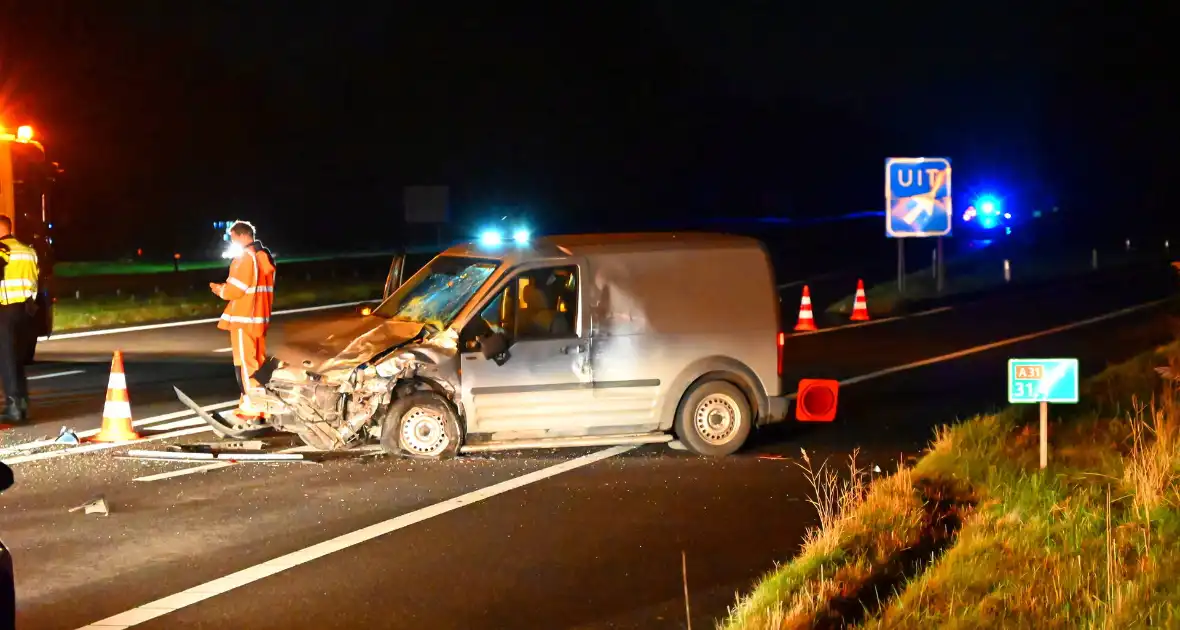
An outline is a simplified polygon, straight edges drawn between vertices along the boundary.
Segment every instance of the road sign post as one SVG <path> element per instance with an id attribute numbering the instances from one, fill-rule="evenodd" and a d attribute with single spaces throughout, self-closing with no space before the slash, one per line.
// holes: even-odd
<path id="1" fill-rule="evenodd" d="M 1040 468 L 1047 468 L 1048 452 L 1048 403 L 1076 404 L 1079 399 L 1079 368 L 1077 359 L 1056 358 L 1058 359 L 1008 359 L 1008 399 L 1010 404 L 1038 404 L 1040 415 Z"/>
<path id="2" fill-rule="evenodd" d="M 898 278 L 898 289 L 899 295 L 904 295 L 905 291 L 905 261 L 904 240 L 898 238 L 897 242 L 898 248 L 897 256 Z"/>
<path id="3" fill-rule="evenodd" d="M 939 294 L 943 292 L 945 285 L 945 269 L 943 243 L 943 238 L 939 236 L 937 240 L 936 259 L 936 289 Z"/>
<path id="4" fill-rule="evenodd" d="M 942 262 L 942 237 L 950 235 L 952 230 L 951 167 L 949 158 L 888 158 L 886 162 L 885 194 L 886 198 L 886 233 L 889 238 L 898 238 L 898 290 L 903 295 L 905 291 L 905 277 L 904 238 L 939 237 L 937 259 L 935 266 L 936 284 L 940 293 L 945 282 L 945 268 Z"/>

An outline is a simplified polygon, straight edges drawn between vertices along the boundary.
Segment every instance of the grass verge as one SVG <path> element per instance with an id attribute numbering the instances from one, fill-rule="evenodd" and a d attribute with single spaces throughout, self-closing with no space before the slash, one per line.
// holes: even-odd
<path id="1" fill-rule="evenodd" d="M 81 299 L 82 300 L 62 299 L 54 304 L 54 333 L 66 331 L 215 316 L 223 311 L 226 303 L 207 291 L 190 291 L 179 295 L 155 295 L 145 298 L 134 297 Z M 380 299 L 382 288 L 379 283 L 364 282 L 360 283 L 329 283 L 280 285 L 276 288 L 275 310 L 335 303 Z"/>
<path id="2" fill-rule="evenodd" d="M 1162 380 L 1154 367 L 1166 362 L 1180 375 L 1180 344 L 1171 344 L 1107 369 L 1084 384 L 1082 405 L 1053 408 L 1067 418 L 1050 426 L 1050 467 L 1039 470 L 1035 406 L 1021 406 L 938 430 L 929 451 L 913 466 L 870 482 L 854 463 L 843 476 L 822 466 L 814 473 L 805 457 L 804 468 L 814 486 L 820 525 L 810 532 L 798 557 L 771 573 L 735 605 L 721 627 L 729 629 L 846 628 L 1066 628 L 1177 627 L 1180 623 L 1180 403 L 1176 383 Z"/>
<path id="3" fill-rule="evenodd" d="M 65 278 L 110 275 L 133 275 L 174 273 L 176 269 L 171 261 L 164 262 L 123 260 L 125 261 L 64 261 L 54 264 L 54 276 Z M 287 264 L 362 258 L 391 258 L 394 251 L 312 256 L 281 257 L 281 262 Z M 182 260 L 179 265 L 180 272 L 227 268 L 230 261 L 223 259 L 215 260 Z"/>
<path id="4" fill-rule="evenodd" d="M 1058 252 L 1033 249 L 1012 253 L 1006 253 L 988 248 L 946 262 L 946 281 L 942 291 L 938 292 L 932 266 L 928 266 L 906 275 L 906 291 L 904 296 L 898 292 L 896 279 L 866 288 L 866 298 L 870 312 L 875 315 L 888 316 L 903 310 L 907 304 L 996 289 L 1009 284 L 1004 275 L 1004 261 L 1008 260 L 1011 283 L 1039 282 L 1086 274 L 1093 270 L 1089 251 L 1066 256 Z M 1128 253 L 1115 253 L 1102 258 L 1099 269 L 1109 269 L 1133 262 L 1138 258 Z M 851 312 L 855 295 L 853 292 L 825 308 L 828 313 L 843 315 Z"/>

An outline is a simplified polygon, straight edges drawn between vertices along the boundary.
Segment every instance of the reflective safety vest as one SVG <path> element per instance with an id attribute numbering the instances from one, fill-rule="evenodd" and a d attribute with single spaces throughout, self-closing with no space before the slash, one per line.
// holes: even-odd
<path id="1" fill-rule="evenodd" d="M 23 303 L 35 297 L 38 290 L 38 279 L 39 271 L 37 254 L 34 249 L 20 242 L 10 235 L 0 240 L 0 261 L 4 262 L 3 278 L 0 282 L 0 304 L 6 305 Z"/>
<path id="2" fill-rule="evenodd" d="M 269 251 L 260 242 L 256 241 L 243 249 L 242 253 L 231 261 L 229 276 L 220 293 L 220 297 L 229 302 L 221 317 L 218 327 L 224 330 L 244 329 L 246 333 L 254 337 L 262 337 L 267 333 L 274 298 L 275 264 Z"/>

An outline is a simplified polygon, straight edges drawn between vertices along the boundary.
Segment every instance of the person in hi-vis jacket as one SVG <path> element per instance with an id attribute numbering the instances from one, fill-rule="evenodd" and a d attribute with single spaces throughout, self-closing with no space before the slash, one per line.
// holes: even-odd
<path id="1" fill-rule="evenodd" d="M 28 419 L 29 396 L 25 364 L 32 322 L 32 315 L 36 309 L 36 297 L 38 290 L 39 266 L 36 251 L 31 247 L 17 240 L 12 233 L 12 219 L 5 215 L 0 215 L 0 382 L 3 386 L 5 398 L 3 409 L 0 413 L 0 422 L 22 423 Z"/>
<path id="2" fill-rule="evenodd" d="M 273 256 L 256 237 L 254 226 L 247 221 L 237 221 L 228 230 L 231 242 L 240 247 L 240 253 L 232 260 L 227 281 L 223 283 L 209 283 L 213 293 L 228 302 L 217 328 L 229 331 L 236 377 L 242 393 L 237 413 L 243 419 L 257 418 L 263 411 L 251 403 L 250 394 L 261 387 L 255 375 L 266 362 L 265 338 L 273 305 L 276 267 Z"/>

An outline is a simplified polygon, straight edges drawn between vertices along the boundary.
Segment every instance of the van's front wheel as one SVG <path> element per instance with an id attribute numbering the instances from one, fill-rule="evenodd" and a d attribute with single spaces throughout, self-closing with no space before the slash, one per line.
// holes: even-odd
<path id="1" fill-rule="evenodd" d="M 457 415 L 453 407 L 443 396 L 430 392 L 418 392 L 397 400 L 391 405 L 383 421 L 381 431 L 381 446 L 386 453 L 425 459 L 444 459 L 454 457 L 458 452 L 461 442 L 461 434 Z"/>
<path id="2" fill-rule="evenodd" d="M 695 386 L 688 391 L 679 407 L 674 426 L 675 432 L 682 443 L 693 453 L 708 456 L 727 456 L 739 450 L 749 436 L 753 419 L 750 404 L 739 388 L 727 381 L 708 381 Z"/>

